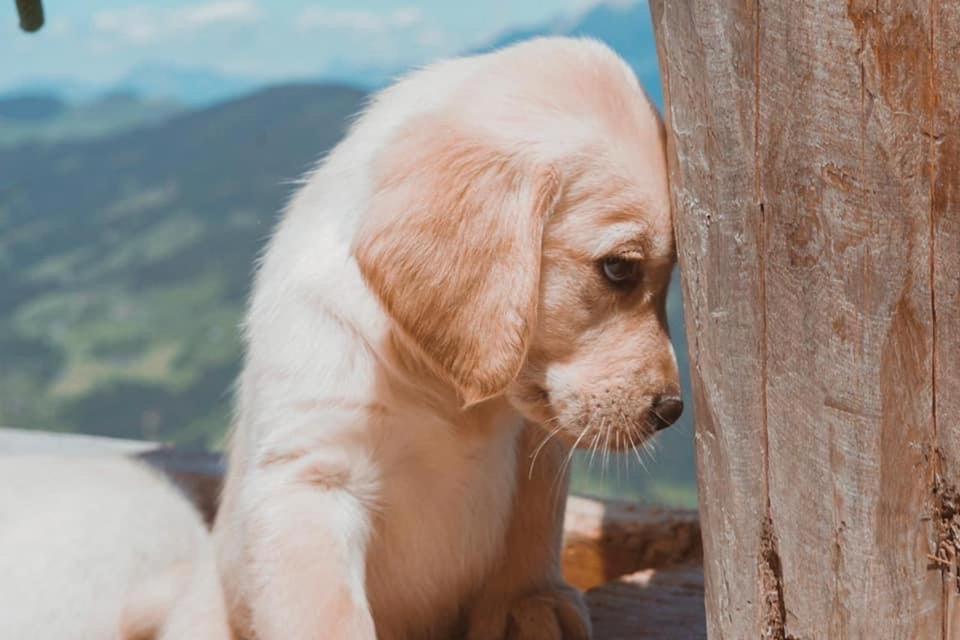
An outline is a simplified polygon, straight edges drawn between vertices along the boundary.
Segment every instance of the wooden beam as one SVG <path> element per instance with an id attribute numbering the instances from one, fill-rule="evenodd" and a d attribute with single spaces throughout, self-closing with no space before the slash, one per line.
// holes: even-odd
<path id="1" fill-rule="evenodd" d="M 683 565 L 699 565 L 702 557 L 699 523 L 695 512 L 659 508 L 609 500 L 605 501 L 570 495 L 567 504 L 564 532 L 563 563 L 565 578 L 573 585 L 583 590 L 590 589 L 642 569 L 662 569 Z"/>
<path id="2" fill-rule="evenodd" d="M 764 365 L 760 208 L 754 193 L 755 111 L 753 6 L 747 3 L 651 2 L 663 77 L 668 126 L 669 160 L 675 212 L 675 227 L 681 268 L 695 418 L 701 524 L 703 529 L 708 628 L 714 638 L 758 638 L 761 620 L 770 609 L 763 602 L 777 590 L 761 590 L 758 573 L 763 563 L 767 507 L 763 377 Z"/>
<path id="3" fill-rule="evenodd" d="M 661 640 L 666 639 L 699 640 L 707 638 L 705 625 L 703 573 L 698 566 L 672 569 L 649 569 L 637 572 L 591 590 L 586 595 L 592 618 L 594 637 L 598 640 Z"/>
<path id="4" fill-rule="evenodd" d="M 931 198 L 932 303 L 936 309 L 934 332 L 934 387 L 936 414 L 937 456 L 933 515 L 936 529 L 936 556 L 950 560 L 940 565 L 943 575 L 943 638 L 960 638 L 960 493 L 960 344 L 960 89 L 960 3 L 941 1 L 935 3 L 931 17 L 932 76 L 937 80 L 930 97 L 933 109 L 925 134 L 930 150 L 931 165 L 929 170 Z"/>
<path id="5" fill-rule="evenodd" d="M 957 3 L 923 0 L 698 3 L 680 0 L 652 0 L 666 93 L 670 166 L 694 386 L 708 625 L 712 638 L 941 637 L 956 625 L 957 480 L 960 469 L 960 298 L 957 275 L 960 271 L 960 90 L 957 67 L 960 30 Z"/>

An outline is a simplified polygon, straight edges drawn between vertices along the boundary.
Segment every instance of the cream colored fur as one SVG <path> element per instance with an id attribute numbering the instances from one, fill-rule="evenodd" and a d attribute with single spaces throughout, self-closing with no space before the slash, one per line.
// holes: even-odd
<path id="1" fill-rule="evenodd" d="M 561 579 L 559 550 L 566 481 L 564 465 L 571 444 L 627 448 L 651 435 L 651 407 L 659 396 L 678 393 L 676 366 L 665 328 L 663 304 L 674 257 L 661 124 L 627 65 L 597 42 L 557 38 L 532 41 L 491 54 L 443 62 L 412 74 L 377 96 L 343 141 L 307 179 L 289 205 L 260 265 L 245 326 L 247 348 L 223 500 L 214 531 L 219 576 L 232 633 L 257 640 L 454 638 L 586 639 L 590 624 L 580 595 Z M 603 279 L 603 260 L 635 260 L 643 272 L 634 287 L 618 290 Z M 199 615 L 195 624 L 217 626 L 215 607 Z M 209 592 L 212 580 L 199 581 L 198 593 Z M 205 638 L 227 637 L 207 628 Z"/>
<path id="2" fill-rule="evenodd" d="M 155 576 L 169 572 L 176 566 L 190 566 L 196 556 L 210 557 L 206 527 L 190 504 L 158 474 L 135 460 L 102 456 L 0 455 L 0 638 L 14 640 L 112 640 L 120 636 L 123 607 L 131 591 Z M 138 637 L 140 630 L 148 632 L 165 617 L 176 594 L 162 592 L 162 588 L 145 597 L 135 626 L 126 630 L 128 637 Z"/>

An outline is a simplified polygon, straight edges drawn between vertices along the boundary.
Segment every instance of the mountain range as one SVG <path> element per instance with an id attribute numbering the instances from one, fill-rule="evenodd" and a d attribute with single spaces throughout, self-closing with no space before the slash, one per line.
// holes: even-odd
<path id="1" fill-rule="evenodd" d="M 137 64 L 121 78 L 106 85 L 93 84 L 73 79 L 41 78 L 0 91 L 0 101 L 25 96 L 47 96 L 71 104 L 88 103 L 106 95 L 134 95 L 144 99 L 178 104 L 193 108 L 207 106 L 243 95 L 278 81 L 223 73 L 219 71 L 160 62 Z M 465 53 L 476 53 L 501 47 L 516 41 L 544 35 L 563 35 L 592 37 L 606 42 L 630 63 L 657 103 L 662 104 L 657 65 L 657 57 L 647 3 L 639 2 L 617 2 L 597 4 L 574 16 L 506 31 L 478 46 L 468 48 Z M 331 63 L 323 74 L 312 77 L 286 79 L 280 82 L 344 83 L 369 91 L 380 88 L 405 69 L 388 66 L 357 65 L 344 57 Z"/>
<path id="2" fill-rule="evenodd" d="M 368 88 L 328 83 L 289 84 L 262 88 L 201 107 L 144 93 L 117 92 L 79 103 L 40 93 L 0 98 L 0 424 L 176 442 L 185 448 L 220 445 L 229 419 L 230 388 L 239 366 L 238 328 L 255 258 L 298 178 L 341 139 L 350 117 L 363 107 Z M 681 425 L 663 433 L 649 474 L 633 469 L 619 482 L 577 461 L 575 482 L 582 491 L 638 496 L 688 506 L 695 503 L 689 414 Z M 481 49 L 491 48 L 541 33 L 572 33 L 605 39 L 632 63 L 653 97 L 659 96 L 649 21 L 622 7 L 598 7 L 573 22 L 508 33 Z M 687 368 L 680 302 L 675 283 L 669 302 L 669 316 L 683 371 Z M 84 134 L 64 132 L 69 117 Z M 211 95 L 211 83 L 192 95 Z"/>

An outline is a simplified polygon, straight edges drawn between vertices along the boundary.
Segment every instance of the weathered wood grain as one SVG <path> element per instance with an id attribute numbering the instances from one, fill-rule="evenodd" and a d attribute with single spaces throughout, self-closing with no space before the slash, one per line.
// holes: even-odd
<path id="1" fill-rule="evenodd" d="M 960 139 L 960 8 L 947 0 L 883 0 L 693 3 L 677 0 L 652 2 L 666 87 L 671 170 L 695 389 L 709 630 L 714 638 L 960 638 L 957 608 L 958 468 L 960 464 Z"/>
<path id="2" fill-rule="evenodd" d="M 702 558 L 699 523 L 695 512 L 660 508 L 613 501 L 604 501 L 578 496 L 569 496 L 567 503 L 564 530 L 563 565 L 565 579 L 584 591 L 642 569 L 662 569 L 681 565 L 700 566 Z"/>
<path id="3" fill-rule="evenodd" d="M 595 640 L 698 640 L 707 638 L 705 625 L 703 574 L 699 567 L 662 570 L 652 569 L 640 571 L 589 591 L 586 596 L 591 612 Z"/>
<path id="4" fill-rule="evenodd" d="M 943 568 L 944 638 L 960 638 L 960 570 L 957 558 L 960 553 L 960 515 L 957 511 L 960 488 L 960 35 L 960 3 L 943 0 L 934 4 L 931 20 L 931 35 L 936 82 L 932 90 L 933 112 L 929 126 L 925 131 L 930 149 L 931 221 L 933 255 L 932 270 L 933 303 L 936 309 L 935 324 L 934 385 L 936 408 L 935 425 L 939 450 L 940 493 L 934 496 L 935 511 L 939 508 L 939 551 L 951 559 Z"/>
<path id="5" fill-rule="evenodd" d="M 766 282 L 768 369 L 767 383 L 771 519 L 781 561 L 786 634 L 798 637 L 932 638 L 941 632 L 940 576 L 928 570 L 929 526 L 925 525 L 931 481 L 928 449 L 933 443 L 932 350 L 928 146 L 922 130 L 928 119 L 932 74 L 929 35 L 931 26 L 927 0 L 898 0 L 887 3 L 762 3 L 759 13 L 760 35 L 758 170 L 767 219 Z"/>
<path id="6" fill-rule="evenodd" d="M 703 528 L 708 629 L 713 638 L 758 638 L 762 620 L 779 609 L 763 605 L 776 591 L 775 585 L 761 586 L 760 575 L 770 573 L 764 547 L 767 516 L 765 434 L 762 248 L 762 213 L 756 193 L 755 148 L 756 8 L 752 2 L 725 3 L 651 1 L 660 54 L 669 131 L 669 162 L 683 290 L 697 430 L 695 440 L 698 461 L 701 524 Z"/>

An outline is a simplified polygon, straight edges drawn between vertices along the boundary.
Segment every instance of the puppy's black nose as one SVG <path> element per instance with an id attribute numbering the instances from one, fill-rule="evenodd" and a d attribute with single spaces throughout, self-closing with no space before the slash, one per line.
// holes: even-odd
<path id="1" fill-rule="evenodd" d="M 675 423 L 679 418 L 683 411 L 683 402 L 679 397 L 672 395 L 665 395 L 655 398 L 651 410 L 654 420 L 654 427 L 657 432 L 668 427 Z"/>

